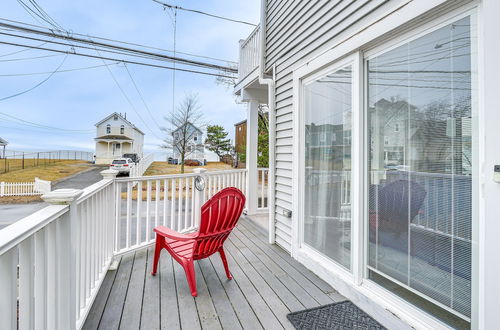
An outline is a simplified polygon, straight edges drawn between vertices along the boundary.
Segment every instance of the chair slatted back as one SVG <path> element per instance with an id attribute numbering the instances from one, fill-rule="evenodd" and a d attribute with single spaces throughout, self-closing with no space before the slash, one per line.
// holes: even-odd
<path id="1" fill-rule="evenodd" d="M 204 258 L 218 251 L 236 224 L 242 213 L 245 203 L 245 197 L 239 189 L 233 187 L 229 187 L 222 190 L 216 194 L 201 207 L 201 218 L 199 232 L 197 236 L 193 255 L 195 259 Z"/>

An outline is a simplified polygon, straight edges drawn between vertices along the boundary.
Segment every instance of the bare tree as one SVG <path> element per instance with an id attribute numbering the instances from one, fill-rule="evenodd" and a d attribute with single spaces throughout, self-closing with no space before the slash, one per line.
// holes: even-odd
<path id="1" fill-rule="evenodd" d="M 161 147 L 165 149 L 170 149 L 178 153 L 180 157 L 181 173 L 184 173 L 184 164 L 187 156 L 188 156 L 199 148 L 203 146 L 201 137 L 195 141 L 195 136 L 200 133 L 196 128 L 201 129 L 203 115 L 201 111 L 197 94 L 189 93 L 191 94 L 186 94 L 184 98 L 174 111 L 164 118 L 167 122 L 169 127 L 161 127 L 166 136 Z"/>

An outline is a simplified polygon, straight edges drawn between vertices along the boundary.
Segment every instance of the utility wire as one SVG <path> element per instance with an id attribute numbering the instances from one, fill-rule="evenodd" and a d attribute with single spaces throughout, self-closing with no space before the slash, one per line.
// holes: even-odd
<path id="1" fill-rule="evenodd" d="M 107 64 L 103 58 L 103 63 L 104 63 L 107 70 L 124 97 L 130 106 L 140 119 L 148 130 L 157 138 L 160 139 L 149 126 L 137 110 L 135 106 L 130 99 L 127 94 L 118 81 L 112 71 Z M 99 50 L 96 49 L 96 51 L 100 56 Z"/>
<path id="2" fill-rule="evenodd" d="M 55 73 L 61 73 L 77 71 L 86 70 L 103 67 L 107 65 L 116 65 L 120 63 L 121 62 L 117 61 L 113 63 L 83 67 L 69 69 L 59 70 L 53 73 Z M 34 72 L 30 73 L 25 73 L 5 74 L 0 74 L 0 77 L 6 77 L 25 76 L 40 75 L 52 73 L 53 72 Z M 60 56 L 62 55 L 57 55 Z"/>
<path id="3" fill-rule="evenodd" d="M 0 57 L 5 57 L 17 54 L 23 52 L 29 51 L 33 49 L 26 48 L 28 49 L 23 49 L 13 52 L 0 55 Z M 38 45 L 36 45 L 40 47 L 46 44 L 48 43 L 46 42 L 44 42 Z"/>
<path id="4" fill-rule="evenodd" d="M 130 52 L 132 54 L 138 54 L 152 56 L 165 60 L 176 61 L 183 64 L 205 67 L 226 72 L 237 73 L 237 70 L 231 67 L 218 65 L 205 62 L 191 60 L 183 58 L 175 57 L 163 54 L 146 51 L 132 48 L 114 45 L 107 43 L 99 42 L 87 39 L 79 38 L 67 35 L 62 35 L 23 27 L 5 23 L 0 23 L 0 26 L 11 28 L 24 32 L 38 34 L 54 38 L 63 39 L 80 43 L 89 44 L 93 46 L 97 46 L 117 50 Z"/>
<path id="5" fill-rule="evenodd" d="M 36 59 L 53 57 L 62 56 L 62 54 L 54 54 L 52 55 L 48 55 L 38 56 L 32 57 L 22 58 L 6 59 L 0 60 L 0 62 L 11 62 L 18 61 L 31 60 Z"/>
<path id="6" fill-rule="evenodd" d="M 103 59 L 111 61 L 119 61 L 125 63 L 133 64 L 151 67 L 173 70 L 179 71 L 199 74 L 219 77 L 228 78 L 235 78 L 232 76 L 225 75 L 223 74 L 206 72 L 194 70 L 177 68 L 155 64 L 136 61 L 122 59 L 118 58 L 99 56 L 81 53 L 77 53 L 76 51 L 69 51 L 47 48 L 23 44 L 0 41 L 0 44 L 22 47 L 30 48 L 61 53 L 66 54 L 87 57 L 92 58 Z"/>
<path id="7" fill-rule="evenodd" d="M 11 98 L 16 97 L 31 91 L 35 89 L 50 79 L 62 66 L 66 60 L 68 56 L 69 55 L 66 55 L 63 60 L 57 68 L 52 72 L 43 80 L 34 86 L 28 89 L 23 91 L 6 97 L 0 98 L 0 101 L 3 101 Z"/>
<path id="8" fill-rule="evenodd" d="M 173 51 L 171 50 L 150 46 L 145 45 L 136 43 L 122 41 L 114 39 L 107 38 L 73 32 L 71 32 L 72 35 L 76 35 L 78 36 L 107 41 L 114 42 L 127 45 L 143 47 L 144 48 L 173 53 Z M 194 57 L 209 59 L 227 63 L 236 64 L 239 62 L 223 59 L 202 55 L 183 52 L 176 50 L 176 53 L 189 56 Z M 7 19 L 3 18 L 0 18 L 0 21 L 4 21 L 28 26 L 33 27 L 40 29 L 47 29 L 54 34 L 54 31 L 43 26 L 26 23 L 14 20 Z"/>
<path id="9" fill-rule="evenodd" d="M 25 120 L 21 118 L 11 115 L 1 112 L 0 111 L 0 115 L 2 115 L 11 118 L 15 120 L 31 126 L 34 127 L 49 129 L 53 129 L 58 130 L 72 132 L 83 132 L 94 131 L 92 130 L 77 130 L 60 128 L 37 123 Z M 1 119 L 4 120 L 6 119 Z"/>
<path id="10" fill-rule="evenodd" d="M 215 18 L 242 24 L 249 25 L 255 27 L 258 25 L 256 24 L 245 21 L 230 18 L 218 15 L 213 14 L 198 10 L 184 8 L 182 7 L 169 4 L 162 2 L 158 0 L 151 0 L 167 8 L 176 9 L 184 11 L 191 12 L 208 16 Z"/>
<path id="11" fill-rule="evenodd" d="M 151 118 L 157 127 L 161 130 L 161 128 L 158 124 L 153 115 L 142 94 L 128 68 L 126 64 L 124 62 L 124 66 L 132 82 L 134 87 L 141 99 L 143 104 L 145 107 Z"/>

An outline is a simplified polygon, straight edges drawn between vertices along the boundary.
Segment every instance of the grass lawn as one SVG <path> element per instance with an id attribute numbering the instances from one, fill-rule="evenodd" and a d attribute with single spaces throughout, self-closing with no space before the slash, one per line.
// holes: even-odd
<path id="1" fill-rule="evenodd" d="M 155 161 L 151 165 L 147 170 L 144 175 L 147 176 L 163 175 L 172 174 L 180 174 L 181 166 L 177 165 L 168 164 L 167 162 L 163 162 Z M 185 173 L 192 173 L 195 168 L 199 168 L 201 167 L 207 169 L 207 171 L 229 170 L 233 169 L 231 165 L 220 162 L 210 162 L 205 166 L 185 166 Z"/>
<path id="2" fill-rule="evenodd" d="M 90 163 L 80 160 L 62 160 L 55 163 L 48 164 L 44 166 L 31 167 L 23 170 L 22 169 L 0 174 L 0 182 L 33 182 L 35 177 L 37 177 L 44 180 L 53 181 L 59 180 L 87 169 L 91 167 Z M 40 196 L 6 196 L 4 197 L 0 197 L 0 204 L 21 203 L 26 203 L 40 201 Z"/>

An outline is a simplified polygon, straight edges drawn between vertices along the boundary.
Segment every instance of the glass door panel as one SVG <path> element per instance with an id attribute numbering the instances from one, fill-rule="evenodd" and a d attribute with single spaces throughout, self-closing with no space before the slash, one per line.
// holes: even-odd
<path id="1" fill-rule="evenodd" d="M 375 281 L 457 327 L 467 327 L 471 311 L 471 271 L 472 189 L 473 157 L 472 140 L 475 133 L 472 126 L 471 39 L 470 18 L 466 17 L 367 61 L 368 87 L 368 100 L 367 119 L 369 151 L 368 194 L 369 199 L 368 258 L 369 277 Z"/>
<path id="2" fill-rule="evenodd" d="M 312 81 L 304 86 L 305 173 L 303 242 L 347 269 L 351 269 L 351 142 L 352 66 L 347 66 L 343 68 Z"/>

